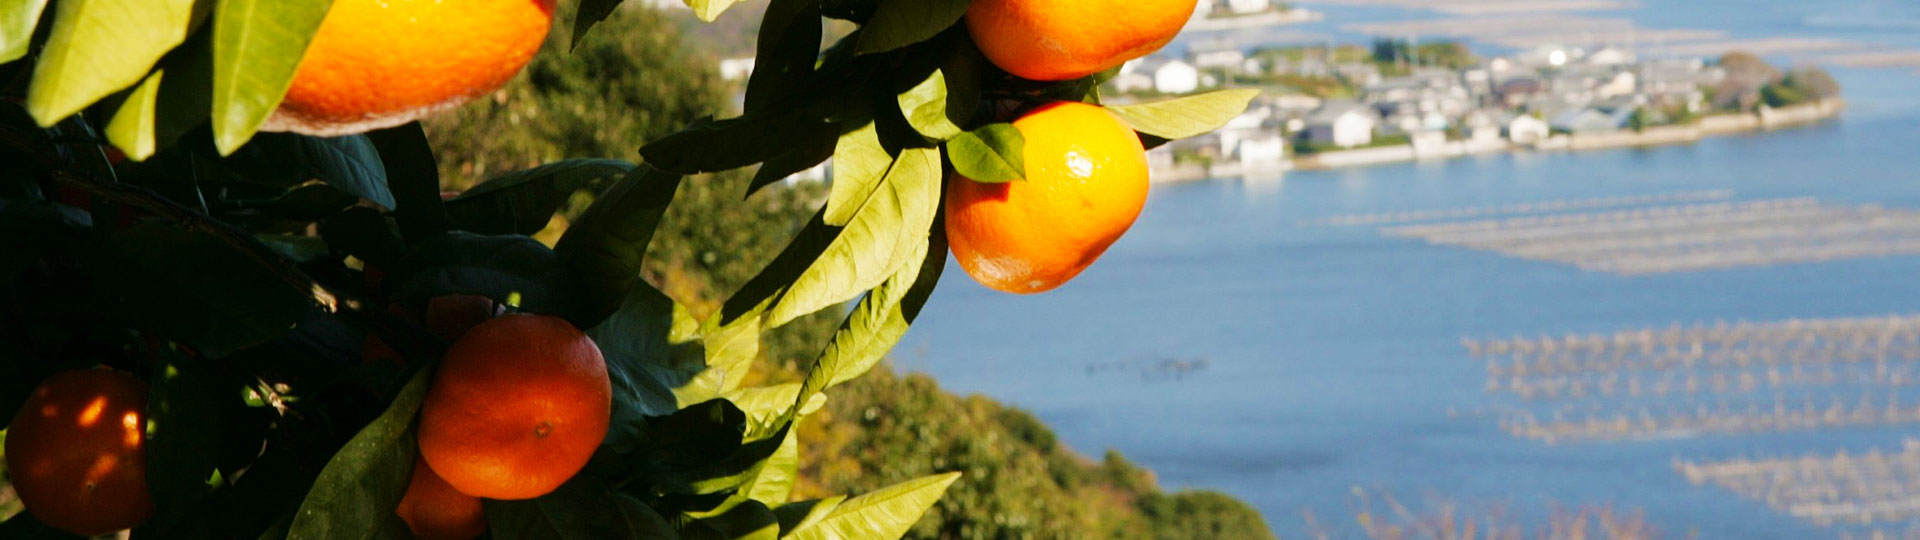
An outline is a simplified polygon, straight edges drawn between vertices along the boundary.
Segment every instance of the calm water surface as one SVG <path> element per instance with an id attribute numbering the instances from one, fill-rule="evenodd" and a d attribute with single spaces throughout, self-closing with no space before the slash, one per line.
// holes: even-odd
<path id="1" fill-rule="evenodd" d="M 1670 470 L 1672 458 L 1696 460 L 1894 448 L 1920 431 L 1910 427 L 1621 443 L 1550 446 L 1508 437 L 1488 413 L 1484 364 L 1468 356 L 1459 340 L 1612 331 L 1681 322 L 1854 316 L 1920 312 L 1920 257 L 1889 257 L 1814 264 L 1626 277 L 1383 236 L 1374 227 L 1316 227 L 1302 222 L 1336 215 L 1726 189 L 1738 200 L 1795 197 L 1920 209 L 1920 76 L 1898 71 L 1836 71 L 1855 105 L 1844 120 L 1806 129 L 1713 139 L 1690 146 L 1576 153 L 1528 154 L 1156 186 L 1139 224 L 1082 277 L 1053 293 L 1028 297 L 996 293 L 972 284 L 956 266 L 896 355 L 900 368 L 934 374 L 950 390 L 987 394 L 1033 411 L 1056 428 L 1067 443 L 1091 456 L 1112 447 L 1158 472 L 1163 486 L 1227 490 L 1259 507 L 1281 537 L 1302 537 L 1306 510 L 1337 531 L 1353 521 L 1352 487 L 1384 491 L 1414 502 L 1436 497 L 1476 508 L 1502 506 L 1535 521 L 1552 505 L 1599 503 L 1646 510 L 1649 521 L 1674 537 L 1698 530 L 1704 538 L 1805 538 L 1832 534 L 1708 487 L 1694 486 Z M 1647 26 L 1709 27 L 1745 36 L 1826 36 L 1920 47 L 1920 6 L 1890 1 L 1822 11 L 1814 2 L 1733 2 L 1649 3 L 1627 13 Z M 1138 370 L 1166 358 L 1205 359 L 1205 368 L 1179 378 Z M 1333 9 L 1335 17 L 1409 17 L 1387 10 Z"/>

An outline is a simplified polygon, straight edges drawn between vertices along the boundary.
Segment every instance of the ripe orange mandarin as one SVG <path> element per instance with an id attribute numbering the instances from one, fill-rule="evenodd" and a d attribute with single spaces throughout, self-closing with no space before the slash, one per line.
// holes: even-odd
<path id="1" fill-rule="evenodd" d="M 554 0 L 336 0 L 309 45 L 281 106 L 260 128 L 265 131 L 290 131 L 319 136 L 338 136 L 399 125 L 454 106 L 497 89 L 519 72 L 541 48 L 551 24 Z"/>
<path id="2" fill-rule="evenodd" d="M 436 474 L 424 460 L 417 458 L 409 486 L 396 511 L 417 539 L 424 540 L 470 540 L 486 533 L 487 525 L 480 498 L 461 493 Z"/>
<path id="3" fill-rule="evenodd" d="M 581 470 L 604 438 L 610 422 L 611 384 L 604 360 L 594 341 L 562 318 L 536 315 L 506 315 L 477 325 L 452 345 L 445 354 L 422 405 L 418 439 L 421 454 L 432 469 L 457 490 L 473 496 L 505 500 L 528 499 L 549 493 Z"/>
<path id="4" fill-rule="evenodd" d="M 8 428 L 4 451 L 7 470 L 24 508 L 46 525 L 83 536 L 95 536 L 133 527 L 146 521 L 155 510 L 146 485 L 144 453 L 144 412 L 147 402 L 148 384 L 127 374 L 101 369 L 65 371 L 43 381 L 22 406 Z"/>
<path id="5" fill-rule="evenodd" d="M 964 18 L 970 34 L 983 53 L 998 67 L 1017 76 L 1034 80 L 1067 80 L 1088 76 L 1150 53 L 1169 43 L 1193 14 L 1197 0 L 973 0 Z"/>
<path id="6" fill-rule="evenodd" d="M 1050 290 L 1077 276 L 1129 228 L 1144 206 L 1148 189 L 1148 172 L 1145 151 L 1135 132 L 1119 118 L 1101 107 L 1077 102 L 1056 102 L 1037 108 L 1012 123 L 1024 138 L 1025 181 L 983 184 L 955 174 L 948 182 L 944 208 L 946 229 L 952 253 L 965 271 L 981 284 L 1000 291 L 1027 294 Z"/>

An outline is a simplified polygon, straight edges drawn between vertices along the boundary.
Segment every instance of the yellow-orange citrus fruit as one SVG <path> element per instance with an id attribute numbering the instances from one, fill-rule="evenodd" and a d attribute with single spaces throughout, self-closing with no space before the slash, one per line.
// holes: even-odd
<path id="1" fill-rule="evenodd" d="M 421 454 L 434 471 L 460 492 L 479 497 L 507 500 L 534 498 L 552 491 L 580 470 L 603 440 L 610 422 L 611 384 L 604 360 L 593 340 L 562 318 L 536 315 L 508 315 L 479 324 L 453 344 L 445 354 L 422 405 L 418 439 Z"/>
<path id="2" fill-rule="evenodd" d="M 282 104 L 260 129 L 267 131 L 289 131 L 322 136 L 336 136 L 395 126 L 459 104 L 497 89 L 520 71 L 540 49 L 551 24 L 554 0 L 336 0 L 305 53 Z"/>
<path id="3" fill-rule="evenodd" d="M 1153 52 L 1170 42 L 1192 15 L 1197 0 L 973 0 L 964 18 L 970 34 L 983 53 L 998 67 L 1021 78 L 1045 81 L 1074 79 L 1109 69 Z"/>
<path id="4" fill-rule="evenodd" d="M 126 374 L 100 369 L 61 372 L 40 383 L 10 423 L 5 444 L 5 464 L 20 500 L 28 512 L 48 526 L 85 536 L 100 535 L 136 526 L 150 518 L 154 508 L 147 487 L 143 446 L 148 384 Z"/>
<path id="5" fill-rule="evenodd" d="M 417 459 L 408 489 L 396 510 L 396 514 L 406 523 L 415 537 L 421 540 L 470 540 L 486 533 L 487 524 L 479 498 L 459 492 L 437 475 L 423 459 Z"/>
<path id="6" fill-rule="evenodd" d="M 1120 119 L 1101 107 L 1075 102 L 1057 102 L 1037 108 L 1012 123 L 1024 137 L 1025 181 L 981 183 L 956 175 L 949 180 L 944 204 L 945 224 L 952 253 L 963 269 L 979 283 L 1000 291 L 1027 294 L 1050 290 L 1077 276 L 1129 228 L 1145 204 L 1148 188 L 1148 172 L 1145 152 L 1135 132 Z"/>

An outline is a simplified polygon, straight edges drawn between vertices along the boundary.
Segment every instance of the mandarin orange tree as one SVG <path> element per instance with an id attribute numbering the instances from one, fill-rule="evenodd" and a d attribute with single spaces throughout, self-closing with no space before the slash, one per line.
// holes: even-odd
<path id="1" fill-rule="evenodd" d="M 798 455 L 796 422 L 822 405 L 830 389 L 873 368 L 921 313 L 952 253 L 983 284 L 1032 293 L 1070 280 L 1130 226 L 1145 200 L 1145 148 L 1209 131 L 1242 110 L 1253 93 L 1233 90 L 1150 103 L 1105 106 L 1097 88 L 1121 63 L 1167 43 L 1192 11 L 1193 0 L 1153 1 L 1154 10 L 1090 10 L 1075 0 L 963 0 L 773 0 L 760 16 L 756 63 L 739 110 L 636 145 L 637 156 L 575 157 L 495 177 L 461 193 L 442 193 L 433 151 L 416 119 L 490 93 L 528 64 L 561 8 L 579 13 L 567 36 L 577 45 L 620 4 L 618 0 L 179 0 L 18 0 L 0 4 L 0 308 L 0 427 L 7 471 L 25 509 L 0 523 L 0 537 L 59 538 L 129 529 L 134 538 L 419 538 L 887 539 L 901 536 L 958 476 L 939 474 L 852 497 L 793 501 Z M 696 312 L 640 278 L 652 234 L 683 184 L 720 171 L 757 166 L 746 194 L 831 160 L 829 197 L 783 251 L 711 313 Z M 747 388 L 763 333 L 824 309 L 845 317 L 800 383 Z M 531 239 L 580 192 L 593 201 L 550 246 Z M 853 22 L 858 29 L 832 45 L 823 44 L 823 17 Z M 710 21 L 732 0 L 687 0 L 695 15 Z"/>

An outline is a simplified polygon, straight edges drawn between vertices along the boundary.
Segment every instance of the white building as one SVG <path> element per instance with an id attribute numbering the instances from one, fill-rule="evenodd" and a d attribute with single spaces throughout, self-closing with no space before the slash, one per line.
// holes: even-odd
<path id="1" fill-rule="evenodd" d="M 1309 141 L 1319 144 L 1329 144 L 1345 148 L 1364 145 L 1371 143 L 1374 129 L 1378 123 L 1378 118 L 1370 108 L 1349 102 L 1334 104 L 1328 104 L 1308 117 L 1305 130 Z"/>
<path id="2" fill-rule="evenodd" d="M 1198 68 L 1181 60 L 1158 58 L 1149 58 L 1136 61 L 1135 67 L 1122 73 L 1142 73 L 1152 78 L 1154 89 L 1162 93 L 1177 94 L 1192 92 L 1200 87 L 1200 74 Z"/>
<path id="3" fill-rule="evenodd" d="M 1551 128 L 1546 121 L 1528 114 L 1518 114 L 1510 117 L 1505 120 L 1502 127 L 1505 136 L 1512 142 L 1516 144 L 1534 144 L 1544 140 L 1550 136 Z"/>

